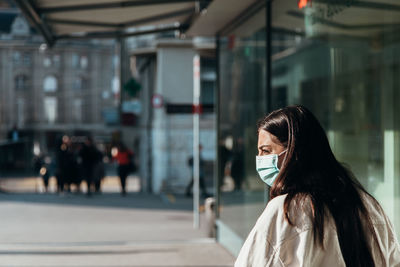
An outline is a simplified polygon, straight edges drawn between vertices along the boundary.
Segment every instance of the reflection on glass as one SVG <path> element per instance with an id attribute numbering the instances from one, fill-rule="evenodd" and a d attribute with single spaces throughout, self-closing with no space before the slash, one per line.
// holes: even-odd
<path id="1" fill-rule="evenodd" d="M 399 197 L 399 161 L 400 137 L 397 99 L 399 98 L 399 59 L 400 49 L 397 26 L 399 19 L 397 11 L 400 7 L 396 1 L 378 1 L 387 8 L 378 8 L 374 2 L 366 2 L 363 7 L 355 5 L 355 1 L 349 0 L 344 4 L 339 1 L 316 1 L 301 8 L 293 1 L 272 1 L 272 99 L 273 107 L 277 108 L 289 104 L 302 104 L 311 109 L 321 122 L 328 134 L 334 153 L 340 161 L 347 163 L 360 181 L 383 205 L 385 210 L 394 222 L 398 233 L 400 229 L 400 218 L 397 201 Z"/>
<path id="2" fill-rule="evenodd" d="M 120 100 L 118 79 L 112 84 L 113 78 L 119 74 L 118 65 L 112 65 L 116 57 L 115 41 L 105 40 L 60 41 L 50 49 L 43 41 L 37 32 L 33 32 L 18 10 L 13 8 L 2 10 L 2 17 L 7 19 L 3 21 L 4 31 L 0 37 L 3 63 L 11 63 L 2 65 L 4 71 L 0 72 L 0 79 L 3 83 L 0 93 L 0 176 L 26 175 L 30 176 L 37 175 L 38 171 L 34 169 L 32 163 L 35 156 L 39 157 L 48 156 L 54 160 L 59 145 L 60 139 L 63 135 L 70 135 L 72 140 L 76 137 L 91 135 L 100 143 L 112 142 L 113 132 L 119 130 L 111 127 L 119 123 L 118 105 Z M 33 144 L 38 144 L 39 150 L 35 150 Z M 92 58 L 96 58 L 96 65 L 91 62 Z M 34 155 L 33 150 L 40 154 Z"/>
<path id="3" fill-rule="evenodd" d="M 263 9 L 237 28 L 227 36 L 221 39 L 220 56 L 220 120 L 219 163 L 221 167 L 219 176 L 220 186 L 220 200 L 222 208 L 220 214 L 220 221 L 237 234 L 239 239 L 244 239 L 253 225 L 255 220 L 263 210 L 264 202 L 264 186 L 262 182 L 257 176 L 255 169 L 256 142 L 256 120 L 266 113 L 266 44 L 265 9 Z"/>

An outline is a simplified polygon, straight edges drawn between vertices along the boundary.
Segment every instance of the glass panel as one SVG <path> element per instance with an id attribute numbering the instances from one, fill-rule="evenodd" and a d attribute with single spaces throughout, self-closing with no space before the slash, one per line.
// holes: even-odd
<path id="1" fill-rule="evenodd" d="M 2 45 L 0 56 L 5 64 L 1 64 L 0 80 L 2 84 L 0 91 L 0 177 L 33 177 L 39 174 L 32 163 L 35 156 L 50 157 L 56 167 L 56 157 L 61 137 L 67 135 L 71 137 L 72 143 L 78 144 L 86 136 L 92 136 L 96 143 L 103 146 L 104 155 L 108 156 L 108 147 L 119 140 L 121 129 L 116 127 L 119 123 L 120 92 L 118 74 L 120 73 L 116 42 L 111 40 L 85 40 L 66 42 L 60 41 L 51 49 L 41 41 L 37 33 L 16 34 L 8 32 L 11 23 L 20 19 L 16 15 L 20 13 L 18 9 L 6 9 L 1 15 L 8 18 L 1 35 Z M 116 170 L 111 164 L 107 167 L 113 176 Z M 130 137 L 127 145 L 133 146 L 134 139 Z M 50 174 L 55 177 L 55 167 Z M 146 101 L 143 97 L 139 101 Z"/>
<path id="2" fill-rule="evenodd" d="M 256 141 L 256 122 L 266 111 L 266 46 L 265 9 L 262 9 L 228 36 L 221 39 L 220 56 L 220 137 L 220 163 L 222 170 L 219 175 L 221 183 L 220 192 L 221 207 L 220 220 L 238 235 L 241 240 L 245 238 L 253 225 L 255 220 L 263 210 L 264 204 L 264 184 L 258 178 L 255 169 Z"/>
<path id="3" fill-rule="evenodd" d="M 399 11 L 400 5 L 397 1 L 384 0 L 379 2 L 364 1 L 362 7 L 353 0 L 343 1 L 316 1 L 301 8 L 293 0 L 280 0 L 272 2 L 272 101 L 274 108 L 296 103 L 303 104 L 312 110 L 318 118 L 327 132 L 332 147 L 337 158 L 349 166 L 366 189 L 379 200 L 399 231 L 400 223 L 399 205 L 397 201 L 399 197 L 399 153 L 400 143 L 399 120 L 399 105 L 395 105 L 399 99 L 400 43 L 398 36 Z"/>

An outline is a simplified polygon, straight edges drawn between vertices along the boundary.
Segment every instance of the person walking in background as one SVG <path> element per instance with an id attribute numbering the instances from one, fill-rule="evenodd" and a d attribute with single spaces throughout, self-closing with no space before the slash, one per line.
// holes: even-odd
<path id="1" fill-rule="evenodd" d="M 105 175 L 105 168 L 103 160 L 103 154 L 101 151 L 97 150 L 97 158 L 96 162 L 94 166 L 93 175 L 93 182 L 96 194 L 101 192 L 101 184 L 103 179 Z"/>
<path id="2" fill-rule="evenodd" d="M 69 163 L 72 156 L 71 154 L 70 145 L 70 138 L 66 135 L 64 135 L 61 140 L 61 142 L 57 149 L 56 154 L 56 170 L 55 174 L 57 182 L 57 192 L 59 193 L 63 193 L 64 191 L 66 181 L 67 182 L 70 171 L 70 167 Z"/>
<path id="3" fill-rule="evenodd" d="M 234 190 L 238 191 L 242 189 L 242 185 L 244 178 L 245 174 L 244 157 L 243 140 L 242 138 L 238 138 L 235 143 L 235 145 L 232 153 L 231 168 L 231 176 L 234 182 Z"/>
<path id="4" fill-rule="evenodd" d="M 225 139 L 222 139 L 224 140 L 220 141 L 219 148 L 220 152 L 219 157 L 220 155 L 220 163 L 218 179 L 218 184 L 220 191 L 223 186 L 224 186 L 226 170 L 227 170 L 227 163 L 231 160 L 232 154 L 231 150 L 227 148 Z"/>
<path id="5" fill-rule="evenodd" d="M 20 137 L 20 135 L 19 131 L 17 127 L 17 125 L 14 125 L 12 129 L 8 132 L 7 136 L 9 140 L 15 142 L 19 141 Z"/>
<path id="6" fill-rule="evenodd" d="M 80 192 L 80 185 L 81 181 L 80 172 L 77 155 L 77 152 L 72 143 L 70 139 L 67 145 L 67 149 L 66 154 L 64 159 L 65 161 L 64 166 L 65 164 L 64 179 L 64 187 L 70 193 L 72 189 L 72 185 L 76 185 L 76 188 L 77 192 Z"/>
<path id="7" fill-rule="evenodd" d="M 303 106 L 292 106 L 274 111 L 260 121 L 258 125 L 258 155 L 256 159 L 256 167 L 260 177 L 270 188 L 271 199 L 248 236 L 235 263 L 235 267 L 262 266 L 300 266 L 315 267 L 324 266 L 357 267 L 400 266 L 400 247 L 392 224 L 377 201 L 371 196 L 355 178 L 353 174 L 336 160 L 323 129 L 312 113 Z"/>
<path id="8" fill-rule="evenodd" d="M 199 148 L 199 154 L 200 158 L 199 169 L 199 184 L 201 192 L 203 197 L 206 198 L 210 196 L 207 192 L 205 182 L 205 162 L 203 158 L 201 153 L 202 151 L 202 146 L 200 143 Z M 188 197 L 192 196 L 192 192 L 194 180 L 193 173 L 193 156 L 191 156 L 188 160 L 188 164 L 191 170 L 191 179 L 185 190 L 185 195 Z"/>
<path id="9" fill-rule="evenodd" d="M 34 169 L 36 174 L 39 174 L 42 179 L 44 187 L 44 191 L 47 192 L 48 192 L 49 181 L 50 177 L 50 169 L 51 161 L 50 157 L 42 155 L 39 155 L 34 158 Z"/>
<path id="10" fill-rule="evenodd" d="M 134 160 L 134 155 L 133 151 L 127 148 L 125 144 L 121 142 L 118 146 L 117 150 L 114 156 L 118 164 L 117 171 L 120 180 L 121 188 L 121 192 L 122 196 L 126 196 L 126 179 L 130 172 L 134 172 L 136 168 L 135 165 L 136 167 Z"/>
<path id="11" fill-rule="evenodd" d="M 101 160 L 102 160 L 102 156 L 100 151 L 95 146 L 91 137 L 87 137 L 84 144 L 81 149 L 80 152 L 81 162 L 84 178 L 86 180 L 87 184 L 87 195 L 90 196 L 92 192 L 92 185 L 94 181 L 94 172 L 96 164 Z"/>

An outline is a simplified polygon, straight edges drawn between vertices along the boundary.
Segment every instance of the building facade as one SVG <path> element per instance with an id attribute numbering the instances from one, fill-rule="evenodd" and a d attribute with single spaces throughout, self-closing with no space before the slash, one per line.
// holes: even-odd
<path id="1" fill-rule="evenodd" d="M 10 145 L 8 133 L 15 128 L 19 131 L 20 141 L 28 142 L 29 149 L 24 153 L 33 154 L 33 143 L 37 152 L 47 154 L 52 152 L 62 135 L 88 135 L 109 141 L 118 123 L 119 89 L 118 84 L 113 86 L 113 81 L 118 75 L 117 71 L 118 66 L 115 54 L 115 42 L 78 42 L 60 43 L 55 47 L 51 49 L 46 48 L 41 37 L 35 34 L 21 15 L 13 9 L 9 9 L 6 15 L 13 15 L 9 28 L 9 32 L 2 32 L 0 42 L 0 137 L 2 148 L 6 149 Z M 26 164 L 23 168 L 29 168 L 30 161 L 25 159 Z M 6 164 L 3 158 L 2 163 Z"/>

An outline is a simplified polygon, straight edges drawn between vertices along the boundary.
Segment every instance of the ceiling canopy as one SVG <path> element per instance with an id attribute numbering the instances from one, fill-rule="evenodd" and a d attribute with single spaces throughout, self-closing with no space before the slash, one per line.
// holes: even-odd
<path id="1" fill-rule="evenodd" d="M 51 46 L 58 40 L 63 39 L 104 38 L 115 38 L 167 31 L 179 30 L 183 31 L 189 28 L 196 15 L 212 1 L 210 0 L 132 0 L 128 1 L 114 0 L 15 0 L 16 3 L 30 22 L 44 37 L 47 43 Z"/>

